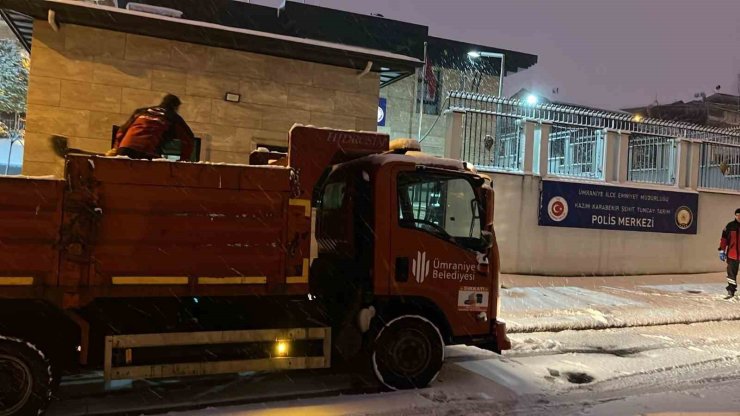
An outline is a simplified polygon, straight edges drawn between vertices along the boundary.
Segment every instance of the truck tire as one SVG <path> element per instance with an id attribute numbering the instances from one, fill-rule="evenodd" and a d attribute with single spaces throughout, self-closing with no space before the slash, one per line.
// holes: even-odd
<path id="1" fill-rule="evenodd" d="M 35 416 L 43 414 L 50 400 L 53 380 L 51 367 L 46 357 L 37 347 L 30 343 L 19 339 L 0 336 L 0 416 Z"/>
<path id="2" fill-rule="evenodd" d="M 398 390 L 427 387 L 438 375 L 444 359 L 444 343 L 440 331 L 430 320 L 418 315 L 404 315 L 391 320 L 378 330 L 372 346 L 372 363 L 374 372 L 377 378 L 383 385 L 392 390 Z"/>

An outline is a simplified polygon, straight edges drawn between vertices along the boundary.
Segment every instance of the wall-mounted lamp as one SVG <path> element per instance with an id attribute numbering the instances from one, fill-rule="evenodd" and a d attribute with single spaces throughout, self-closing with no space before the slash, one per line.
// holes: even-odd
<path id="1" fill-rule="evenodd" d="M 226 93 L 225 98 L 226 101 L 228 102 L 239 103 L 241 98 L 240 94 L 232 93 Z"/>

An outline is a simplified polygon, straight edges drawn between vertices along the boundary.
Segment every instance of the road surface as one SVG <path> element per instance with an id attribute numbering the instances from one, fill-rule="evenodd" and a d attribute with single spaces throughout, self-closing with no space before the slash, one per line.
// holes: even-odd
<path id="1" fill-rule="evenodd" d="M 302 372 L 207 380 L 183 385 L 171 382 L 137 387 L 134 391 L 56 403 L 50 414 L 55 415 L 98 414 L 124 410 L 122 403 L 138 402 L 143 410 L 148 404 L 153 412 L 164 412 L 168 407 L 157 409 L 156 405 L 168 400 L 195 409 L 177 413 L 181 416 L 365 415 L 628 415 L 679 412 L 740 414 L 740 321 L 726 321 L 693 324 L 593 330 L 513 334 L 514 348 L 500 356 L 473 347 L 457 346 L 447 348 L 447 361 L 437 381 L 429 388 L 415 391 L 381 392 L 371 386 L 357 387 L 349 376 L 327 372 Z M 187 400 L 177 399 L 177 392 L 187 396 Z"/>

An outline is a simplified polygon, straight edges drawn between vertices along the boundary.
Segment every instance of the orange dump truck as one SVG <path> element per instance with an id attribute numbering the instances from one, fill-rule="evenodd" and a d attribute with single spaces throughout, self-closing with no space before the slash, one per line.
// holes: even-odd
<path id="1" fill-rule="evenodd" d="M 63 375 L 98 368 L 104 371 L 105 380 L 158 378 L 249 371 L 325 368 L 338 361 L 360 362 L 390 389 L 424 387 L 436 377 L 444 358 L 444 344 L 466 343 L 497 351 L 510 347 L 503 322 L 498 320 L 498 254 L 493 233 L 493 191 L 488 181 L 463 162 L 423 155 L 413 141 L 389 142 L 387 135 L 294 126 L 290 133 L 289 153 L 263 165 L 219 165 L 70 155 L 67 159 L 64 179 L 0 177 L 0 415 L 38 413 Z"/>

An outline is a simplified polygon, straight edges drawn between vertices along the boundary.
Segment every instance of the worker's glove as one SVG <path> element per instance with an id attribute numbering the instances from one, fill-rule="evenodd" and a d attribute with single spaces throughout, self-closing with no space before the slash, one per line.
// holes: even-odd
<path id="1" fill-rule="evenodd" d="M 109 150 L 105 153 L 105 156 L 110 157 L 118 156 L 117 155 L 117 150 L 118 149 L 114 148 Z"/>
<path id="2" fill-rule="evenodd" d="M 719 251 L 719 259 L 723 262 L 725 262 L 727 258 L 727 256 L 725 252 L 723 251 Z"/>

